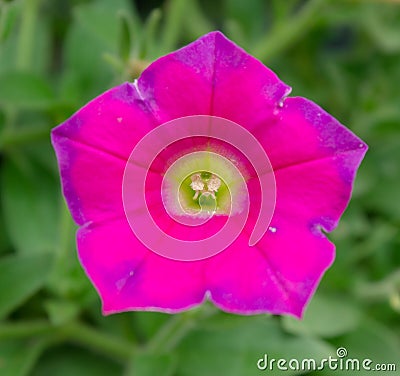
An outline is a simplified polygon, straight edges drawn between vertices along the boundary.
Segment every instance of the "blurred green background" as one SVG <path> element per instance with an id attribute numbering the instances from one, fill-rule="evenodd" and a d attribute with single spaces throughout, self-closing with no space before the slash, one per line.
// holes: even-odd
<path id="1" fill-rule="evenodd" d="M 246 376 L 278 373 L 257 370 L 256 361 L 266 353 L 273 358 L 322 358 L 335 355 L 337 346 L 345 346 L 350 358 L 370 358 L 375 363 L 397 363 L 397 371 L 377 374 L 400 374 L 400 50 L 400 3 L 396 1 L 301 0 L 206 0 L 133 1 L 123 0 L 1 0 L 0 8 L 0 376 L 125 375 L 150 376 Z M 149 62 L 217 28 L 270 67 L 293 88 L 293 94 L 310 98 L 325 108 L 369 144 L 370 148 L 357 177 L 353 198 L 338 228 L 329 237 L 337 244 L 337 260 L 325 276 L 302 322 L 291 318 L 266 316 L 244 317 L 225 314 L 210 305 L 178 315 L 136 312 L 102 317 L 99 299 L 77 261 L 74 237 L 75 228 L 62 198 L 55 158 L 49 139 L 50 129 L 64 120 L 88 101 L 112 86 L 137 77 Z M 366 373 L 323 370 L 309 375 L 344 375 Z M 286 370 L 285 375 L 302 373 Z"/>

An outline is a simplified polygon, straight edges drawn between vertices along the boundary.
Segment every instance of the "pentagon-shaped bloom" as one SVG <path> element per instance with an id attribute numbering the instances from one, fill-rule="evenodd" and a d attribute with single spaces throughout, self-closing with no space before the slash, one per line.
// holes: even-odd
<path id="1" fill-rule="evenodd" d="M 301 316 L 321 277 L 334 260 L 334 246 L 322 232 L 334 230 L 348 203 L 356 171 L 367 149 L 367 145 L 312 101 L 299 97 L 287 97 L 291 89 L 270 70 L 218 32 L 212 32 L 191 44 L 152 63 L 135 83 L 125 83 L 102 94 L 52 131 L 52 140 L 58 160 L 64 194 L 73 218 L 80 227 L 77 233 L 78 254 L 83 267 L 99 293 L 105 314 L 129 310 L 154 310 L 178 312 L 202 303 L 206 298 L 225 311 L 242 314 L 268 313 Z M 148 241 L 161 251 L 165 241 L 175 238 L 185 241 L 183 251 L 190 255 L 203 239 L 222 229 L 230 218 L 238 218 L 246 211 L 244 227 L 221 250 L 208 257 L 168 258 L 148 246 Z M 174 127 L 176 119 L 192 119 L 193 115 L 215 119 L 213 133 L 227 126 L 221 136 L 199 132 L 187 133 L 184 128 Z M 159 240 L 149 229 L 144 242 L 137 229 L 154 223 L 168 236 Z M 263 173 L 274 181 L 274 191 L 262 199 Z M 182 129 L 168 143 L 169 132 L 160 133 L 166 123 L 170 129 Z M 252 153 L 259 146 L 251 144 L 255 139 L 266 154 L 265 160 Z M 251 236 L 259 221 L 266 223 L 266 231 Z M 232 134 L 240 134 L 236 142 L 249 142 L 248 147 L 236 148 Z M 160 152 L 154 157 L 146 152 L 155 144 Z M 140 159 L 132 160 L 132 155 L 141 147 Z M 272 202 L 265 213 L 258 207 L 268 204 L 268 198 Z M 131 204 L 126 204 L 124 196 L 130 196 Z M 195 217 L 202 223 L 189 223 Z M 255 167 L 253 162 L 258 160 L 261 167 Z M 129 166 L 134 166 L 127 179 Z M 178 135 L 185 131 L 185 138 Z"/>

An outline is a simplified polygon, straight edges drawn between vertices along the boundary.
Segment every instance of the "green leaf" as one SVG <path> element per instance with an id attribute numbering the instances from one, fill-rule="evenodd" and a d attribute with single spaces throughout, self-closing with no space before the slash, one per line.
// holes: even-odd
<path id="1" fill-rule="evenodd" d="M 198 0 L 187 0 L 187 6 L 183 22 L 184 32 L 188 40 L 192 40 L 196 39 L 205 34 L 215 29 L 215 27 L 210 19 L 206 16 L 206 12 L 204 10 L 200 5 Z"/>
<path id="2" fill-rule="evenodd" d="M 92 375 L 101 376 L 121 376 L 122 371 L 120 366 L 104 357 L 100 357 L 83 349 L 79 349 L 68 346 L 61 347 L 54 347 L 45 353 L 32 373 L 31 376 L 86 376 Z"/>
<path id="3" fill-rule="evenodd" d="M 0 293 L 0 317 L 4 317 L 18 307 L 44 285 L 51 269 L 52 263 L 52 257 L 46 253 L 39 255 L 13 255 L 0 259 L 0 286 L 2 286 Z"/>
<path id="4" fill-rule="evenodd" d="M 14 2 L 8 3 L 0 4 L 0 42 L 6 40 L 14 26 L 19 11 L 20 3 Z"/>
<path id="5" fill-rule="evenodd" d="M 118 15 L 124 14 L 128 18 L 134 17 L 126 0 L 118 0 L 111 2 L 103 0 L 79 5 L 73 8 L 73 20 L 68 31 L 64 48 L 64 71 L 61 86 L 66 101 L 71 102 L 75 101 L 79 105 L 83 104 L 110 87 L 112 79 L 112 70 L 109 64 L 110 56 L 117 56 L 121 47 L 121 19 Z M 124 49 L 130 47 L 125 45 L 130 41 L 124 40 Z M 120 59 L 115 59 L 118 66 Z"/>
<path id="6" fill-rule="evenodd" d="M 62 300 L 49 300 L 44 303 L 45 308 L 49 316 L 50 322 L 56 326 L 67 323 L 76 317 L 79 313 L 80 307 L 75 303 L 70 301 Z"/>
<path id="7" fill-rule="evenodd" d="M 18 165 L 12 160 L 8 159 L 4 161 L 2 176 L 2 196 L 6 226 L 10 237 L 13 244 L 18 251 L 23 253 L 54 252 L 57 244 L 59 230 L 58 223 L 60 205 L 59 184 L 54 175 L 46 169 L 33 161 L 18 160 Z"/>
<path id="8" fill-rule="evenodd" d="M 43 346 L 42 342 L 27 342 L 10 340 L 0 343 L 0 374 L 3 376 L 21 376 L 30 375 L 30 373 L 40 355 L 43 350 Z"/>
<path id="9" fill-rule="evenodd" d="M 114 51 L 117 45 L 117 41 L 120 27 L 117 13 L 124 10 L 129 11 L 128 3 L 124 0 L 115 0 L 111 3 L 108 1 L 99 1 L 87 4 L 83 4 L 75 8 L 75 19 L 84 27 L 106 47 Z"/>
<path id="10" fill-rule="evenodd" d="M 80 23 L 75 21 L 71 26 L 65 42 L 64 53 L 64 68 L 61 80 L 61 94 L 64 100 L 68 103 L 72 103 L 75 109 L 76 107 L 84 104 L 103 91 L 110 87 L 112 79 L 112 70 L 108 63 L 104 58 L 106 54 L 111 52 L 116 53 L 116 49 L 106 48 L 103 43 L 84 27 Z M 117 45 L 117 39 L 115 39 L 115 48 Z"/>
<path id="11" fill-rule="evenodd" d="M 320 0 L 310 0 L 304 4 L 300 11 L 296 13 L 278 25 L 274 25 L 274 27 L 266 33 L 264 37 L 260 37 L 254 48 L 252 54 L 262 60 L 269 59 L 275 55 L 277 55 L 294 44 L 311 29 L 315 26 L 320 19 L 322 13 L 321 10 L 321 6 L 324 5 L 324 1 Z"/>
<path id="12" fill-rule="evenodd" d="M 360 18 L 362 21 L 366 30 L 377 45 L 383 50 L 390 53 L 396 52 L 400 50 L 400 40 L 399 36 L 400 30 L 399 24 L 400 12 L 397 4 L 366 4 L 363 10 L 362 15 Z"/>
<path id="13" fill-rule="evenodd" d="M 8 235 L 6 231 L 0 231 L 0 255 L 6 252 L 11 249 L 11 243 Z M 2 209 L 0 204 L 0 227 L 1 229 L 5 229 L 5 224 Z"/>
<path id="14" fill-rule="evenodd" d="M 187 0 L 172 0 L 167 3 L 167 8 L 165 12 L 166 17 L 165 24 L 162 37 L 162 45 L 163 51 L 168 52 L 175 47 L 177 43 L 182 32 L 185 16 L 186 9 L 188 4 Z"/>
<path id="15" fill-rule="evenodd" d="M 399 362 L 400 346 L 400 342 L 399 338 L 393 330 L 378 322 L 370 319 L 365 319 L 356 330 L 341 338 L 341 343 L 344 343 L 348 349 L 349 355 L 361 357 L 369 356 L 372 359 L 377 362 Z"/>
<path id="16" fill-rule="evenodd" d="M 258 0 L 249 0 L 245 2 L 238 0 L 226 0 L 226 19 L 228 19 L 228 25 L 234 24 L 236 27 L 229 26 L 229 30 L 236 29 L 240 30 L 239 34 L 243 35 L 244 34 L 249 36 L 256 35 L 260 35 L 263 31 L 263 26 L 269 21 L 267 19 L 256 16 L 260 14 L 268 15 L 268 10 L 266 7 L 266 2 Z M 286 4 L 288 1 L 282 2 Z"/>
<path id="17" fill-rule="evenodd" d="M 54 93 L 46 80 L 39 76 L 26 72 L 9 71 L 0 74 L 0 105 L 5 106 L 9 106 L 14 108 L 33 109 L 42 109 L 50 107 L 54 102 Z"/>
<path id="18" fill-rule="evenodd" d="M 366 160 L 365 173 L 369 175 L 373 180 L 374 185 L 370 191 L 365 196 L 366 201 L 365 204 L 380 212 L 384 213 L 398 221 L 400 218 L 400 201 L 398 198 L 398 193 L 400 190 L 400 180 L 398 177 L 398 169 L 400 161 L 400 141 L 399 137 L 394 137 L 392 132 L 380 137 L 376 137 L 371 143 L 371 149 L 368 153 Z"/>
<path id="19" fill-rule="evenodd" d="M 159 44 L 159 40 L 158 35 L 160 24 L 162 17 L 162 12 L 160 9 L 156 8 L 151 11 L 148 17 L 144 26 L 144 37 L 142 43 L 140 47 L 139 58 L 147 59 L 149 60 L 158 57 L 160 53 Z"/>
<path id="20" fill-rule="evenodd" d="M 286 316 L 282 318 L 283 327 L 289 332 L 295 334 L 304 334 L 313 335 L 325 338 L 338 336 L 346 333 L 354 329 L 358 326 L 361 317 L 361 313 L 357 306 L 348 299 L 318 294 L 313 297 L 302 320 L 298 320 L 292 317 Z"/>
<path id="21" fill-rule="evenodd" d="M 139 311 L 134 313 L 134 319 L 137 324 L 138 330 L 139 335 L 144 338 L 149 339 L 153 337 L 171 318 L 169 314 L 158 312 L 141 312 Z"/>
<path id="22" fill-rule="evenodd" d="M 176 367 L 176 358 L 171 354 L 142 354 L 138 353 L 140 354 L 135 355 L 130 368 L 126 374 L 126 376 L 155 376 L 153 375 L 162 376 L 171 376 L 174 374 Z"/>
<path id="23" fill-rule="evenodd" d="M 132 20 L 128 12 L 121 11 L 119 15 L 120 26 L 119 35 L 119 55 L 123 61 L 128 62 L 131 52 L 132 42 Z"/>
<path id="24" fill-rule="evenodd" d="M 219 322 L 214 318 L 208 321 L 207 325 L 193 332 L 182 341 L 178 349 L 179 360 L 178 373 L 183 376 L 218 376 L 222 375 L 239 376 L 245 376 L 259 375 L 260 371 L 257 367 L 257 361 L 267 354 L 269 359 L 313 358 L 317 361 L 334 354 L 333 348 L 323 341 L 307 337 L 294 337 L 286 335 L 281 331 L 278 321 L 264 316 L 250 317 L 235 317 L 228 315 L 220 314 Z M 286 375 L 297 374 L 288 370 L 281 373 Z"/>
<path id="25" fill-rule="evenodd" d="M 389 328 L 374 320 L 366 319 L 362 321 L 357 329 L 340 338 L 337 342 L 337 346 L 346 348 L 347 356 L 343 359 L 358 359 L 361 364 L 364 359 L 372 359 L 371 368 L 378 364 L 395 364 L 397 372 L 400 368 L 399 356 L 400 352 L 400 342 L 398 336 Z M 359 375 L 361 371 L 338 371 L 334 373 L 340 376 Z M 367 371 L 368 375 L 382 375 L 383 371 Z M 388 374 L 395 374 L 395 372 L 385 372 Z"/>
<path id="26" fill-rule="evenodd" d="M 0 73 L 6 73 L 11 72 L 16 70 L 17 65 L 21 71 L 39 74 L 44 77 L 49 77 L 50 67 L 54 62 L 49 60 L 54 57 L 54 53 L 51 49 L 53 45 L 52 25 L 53 21 L 40 15 L 40 21 L 30 25 L 34 27 L 34 32 L 26 31 L 24 43 L 26 47 L 22 48 L 21 41 L 21 17 L 18 13 L 15 27 L 8 30 L 9 34 L 5 40 L 1 42 L 0 49 Z M 25 5 L 23 1 L 14 1 L 10 4 L 14 4 L 19 8 L 17 12 L 26 11 Z M 28 2 L 32 3 L 38 1 L 34 0 Z"/>

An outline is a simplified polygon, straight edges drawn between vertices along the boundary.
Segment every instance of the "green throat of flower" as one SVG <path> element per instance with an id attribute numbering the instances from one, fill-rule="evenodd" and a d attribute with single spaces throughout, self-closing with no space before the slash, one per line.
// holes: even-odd
<path id="1" fill-rule="evenodd" d="M 183 180 L 179 188 L 179 197 L 181 206 L 184 211 L 197 213 L 202 211 L 203 213 L 212 214 L 222 210 L 222 208 L 229 209 L 230 203 L 230 194 L 227 186 L 219 176 L 207 171 L 198 171 Z"/>
<path id="2" fill-rule="evenodd" d="M 164 176 L 162 188 L 162 194 L 164 205 L 168 213 L 175 217 L 178 216 L 209 217 L 213 215 L 230 215 L 241 210 L 242 205 L 241 198 L 242 189 L 245 189 L 245 182 L 240 172 L 236 166 L 226 158 L 216 153 L 205 151 L 201 151 L 188 154 L 175 161 L 169 168 Z"/>

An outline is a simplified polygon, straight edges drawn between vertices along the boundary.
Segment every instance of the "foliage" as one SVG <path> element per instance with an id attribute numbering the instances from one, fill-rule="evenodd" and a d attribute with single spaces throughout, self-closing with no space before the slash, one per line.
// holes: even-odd
<path id="1" fill-rule="evenodd" d="M 346 346 L 350 357 L 369 358 L 376 363 L 395 363 L 400 353 L 400 166 L 400 4 L 394 1 L 274 0 L 205 0 L 136 1 L 120 0 L 1 0 L 0 5 L 0 154 L 0 374 L 4 376 L 41 375 L 155 375 L 168 376 L 258 375 L 257 360 L 265 354 L 275 358 L 322 358 L 335 355 L 336 347 Z M 353 199 L 337 229 L 330 236 L 337 246 L 337 260 L 325 276 L 302 322 L 288 317 L 239 317 L 220 312 L 209 305 L 176 316 L 147 312 L 124 313 L 108 317 L 101 317 L 99 300 L 77 261 L 74 238 L 75 227 L 63 202 L 54 155 L 49 142 L 50 129 L 65 119 L 90 99 L 116 84 L 137 77 L 150 61 L 214 29 L 219 29 L 269 66 L 294 89 L 293 94 L 309 97 L 333 114 L 369 144 L 370 149 L 357 177 Z M 326 370 L 315 374 L 328 375 L 332 371 Z"/>

